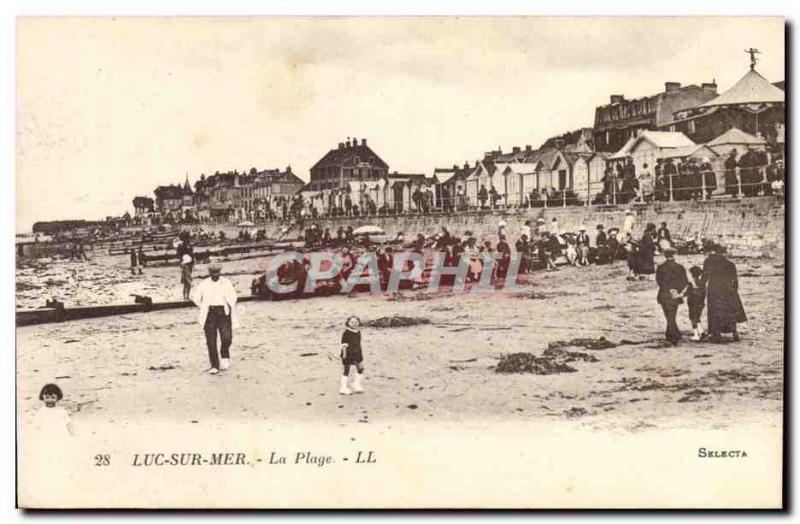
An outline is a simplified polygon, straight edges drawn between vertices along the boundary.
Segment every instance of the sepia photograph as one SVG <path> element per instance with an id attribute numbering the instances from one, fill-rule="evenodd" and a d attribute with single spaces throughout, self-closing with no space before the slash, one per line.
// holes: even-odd
<path id="1" fill-rule="evenodd" d="M 291 16 L 22 16 L 16 19 L 15 259 L 17 506 L 28 509 L 132 508 L 141 509 L 784 509 L 786 210 L 786 22 L 783 17 Z"/>

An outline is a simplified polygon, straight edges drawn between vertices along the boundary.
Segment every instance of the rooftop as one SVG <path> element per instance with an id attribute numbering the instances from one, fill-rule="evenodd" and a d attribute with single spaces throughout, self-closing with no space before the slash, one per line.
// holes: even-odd
<path id="1" fill-rule="evenodd" d="M 758 103 L 784 103 L 785 99 L 785 94 L 783 90 L 770 83 L 754 69 L 751 69 L 732 87 L 719 96 L 703 104 L 702 107 L 711 107 L 729 105 L 736 105 Z"/>

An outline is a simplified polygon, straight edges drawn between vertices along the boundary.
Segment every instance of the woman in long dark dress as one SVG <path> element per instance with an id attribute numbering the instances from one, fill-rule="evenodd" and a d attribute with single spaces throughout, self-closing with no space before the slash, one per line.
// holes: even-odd
<path id="1" fill-rule="evenodd" d="M 725 257 L 726 249 L 722 246 L 712 245 L 705 248 L 708 254 L 703 265 L 703 272 L 706 278 L 707 286 L 707 308 L 708 330 L 711 342 L 721 342 L 721 333 L 733 333 L 733 341 L 739 341 L 737 323 L 746 321 L 747 319 L 738 291 L 738 282 L 736 265 Z"/>
<path id="2" fill-rule="evenodd" d="M 647 278 L 655 273 L 654 256 L 656 249 L 656 227 L 654 223 L 648 223 L 639 243 L 637 270 L 637 274 L 641 277 Z"/>

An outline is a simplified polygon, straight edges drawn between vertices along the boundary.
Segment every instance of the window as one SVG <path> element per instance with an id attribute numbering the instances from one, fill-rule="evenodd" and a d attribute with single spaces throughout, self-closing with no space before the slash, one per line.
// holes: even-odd
<path id="1" fill-rule="evenodd" d="M 693 134 L 696 132 L 695 122 L 694 120 L 690 120 L 688 123 L 688 133 Z"/>

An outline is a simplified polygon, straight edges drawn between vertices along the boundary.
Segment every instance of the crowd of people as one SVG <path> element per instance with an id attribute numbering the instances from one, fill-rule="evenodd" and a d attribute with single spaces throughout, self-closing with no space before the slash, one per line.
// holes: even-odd
<path id="1" fill-rule="evenodd" d="M 733 148 L 720 167 L 714 167 L 709 157 L 700 158 L 690 157 L 682 159 L 656 159 L 655 166 L 644 163 L 639 171 L 631 158 L 609 163 L 606 168 L 602 181 L 603 189 L 595 202 L 605 204 L 626 204 L 632 202 L 703 200 L 716 195 L 726 195 L 732 197 L 750 197 L 776 194 L 782 197 L 784 192 L 784 167 L 782 157 L 770 158 L 764 151 L 750 150 L 741 155 Z M 723 176 L 718 179 L 718 172 Z"/>
<path id="2" fill-rule="evenodd" d="M 275 300 L 339 294 L 343 291 L 370 290 L 372 285 L 361 283 L 354 288 L 346 287 L 362 253 L 371 251 L 375 256 L 381 290 L 387 290 L 393 271 L 399 269 L 409 273 L 415 262 L 407 259 L 404 268 L 394 267 L 397 253 L 410 251 L 423 256 L 428 271 L 432 254 L 442 253 L 445 267 L 455 267 L 467 263 L 466 282 L 476 283 L 485 275 L 484 264 L 491 264 L 491 280 L 494 285 L 504 285 L 514 252 L 519 256 L 519 276 L 540 270 L 557 271 L 565 265 L 576 267 L 609 264 L 626 259 L 631 280 L 655 280 L 658 287 L 656 300 L 663 310 L 666 322 L 665 338 L 670 345 L 677 345 L 683 336 L 677 322 L 680 305 L 686 301 L 694 341 L 722 342 L 722 334 L 731 333 L 734 340 L 739 340 L 737 325 L 747 319 L 739 294 L 736 265 L 727 258 L 725 246 L 705 241 L 699 249 L 706 256 L 703 265 L 690 267 L 688 272 L 675 258 L 677 250 L 667 224 L 646 223 L 639 238 L 634 238 L 635 217 L 629 209 L 620 227 L 607 228 L 597 223 L 591 236 L 584 225 L 573 231 L 563 231 L 555 217 L 548 222 L 542 218 L 525 220 L 513 245 L 509 244 L 505 218 L 497 221 L 496 240 L 480 239 L 469 229 L 459 236 L 443 226 L 431 236 L 420 233 L 407 242 L 403 232 L 398 232 L 392 240 L 376 242 L 365 236 L 356 235 L 351 228 L 339 228 L 335 234 L 312 223 L 305 231 L 306 256 L 285 260 L 273 276 L 281 286 L 292 283 L 293 291 L 279 296 L 267 282 L 267 273 L 253 280 L 251 290 L 254 295 L 268 297 Z M 227 279 L 220 279 L 220 267 L 214 263 L 209 270 L 211 278 L 206 280 L 191 294 L 193 255 L 190 235 L 183 233 L 174 246 L 179 257 L 185 300 L 192 300 L 201 307 L 201 322 L 206 336 L 212 373 L 217 373 L 230 365 L 230 350 L 235 303 L 235 292 Z M 357 320 L 348 319 L 348 330 L 342 340 L 342 362 L 344 367 L 339 390 L 344 394 L 362 391 L 360 381 L 362 372 Z M 336 251 L 342 265 L 334 276 L 317 280 L 309 287 L 312 262 L 309 254 L 323 249 Z M 424 270 L 415 281 L 403 281 L 400 288 L 406 289 L 424 285 Z M 656 267 L 654 258 L 660 251 L 665 261 Z M 350 378 L 349 367 L 354 365 L 358 374 Z M 456 279 L 450 275 L 442 284 L 452 284 Z M 702 315 L 707 310 L 707 322 L 704 330 Z M 217 335 L 222 346 L 218 352 Z"/>
<path id="3" fill-rule="evenodd" d="M 517 274 L 526 275 L 538 270 L 557 271 L 561 265 L 578 266 L 601 265 L 627 260 L 630 279 L 651 279 L 655 272 L 654 257 L 665 243 L 671 243 L 671 233 L 664 222 L 657 230 L 654 224 L 648 224 L 640 238 L 633 237 L 634 215 L 629 209 L 621 228 L 613 227 L 606 231 L 604 224 L 598 224 L 591 235 L 583 225 L 576 231 L 562 231 L 555 217 L 548 224 L 543 218 L 526 220 L 517 239 L 512 244 L 508 239 L 506 222 L 502 218 L 497 226 L 497 241 L 480 239 L 470 230 L 456 236 L 443 225 L 436 233 L 427 236 L 421 233 L 407 240 L 403 232 L 398 232 L 394 238 L 375 243 L 368 235 L 356 235 L 351 227 L 339 227 L 335 233 L 314 223 L 304 230 L 304 243 L 307 250 L 339 250 L 345 258 L 352 258 L 352 264 L 347 264 L 340 275 L 346 280 L 349 268 L 355 264 L 355 252 L 372 251 L 376 254 L 382 275 L 387 276 L 392 267 L 395 249 L 421 253 L 441 252 L 446 266 L 457 266 L 462 257 L 469 259 L 468 282 L 479 281 L 487 255 L 492 255 L 495 261 L 491 273 L 493 281 L 505 280 L 513 252 L 517 252 L 520 261 Z M 287 261 L 278 273 L 281 280 L 305 282 L 308 264 L 298 261 Z M 266 284 L 263 278 L 253 282 L 253 293 L 258 294 L 266 292 Z"/>

